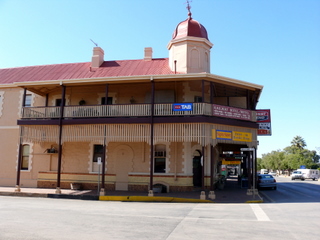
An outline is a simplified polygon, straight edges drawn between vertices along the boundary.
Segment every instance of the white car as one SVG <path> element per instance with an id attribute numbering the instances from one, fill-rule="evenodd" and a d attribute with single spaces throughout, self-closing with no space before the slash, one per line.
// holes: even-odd
<path id="1" fill-rule="evenodd" d="M 303 173 L 300 171 L 293 171 L 291 175 L 291 180 L 300 179 L 303 181 L 304 180 L 305 180 L 303 176 Z"/>
<path id="2" fill-rule="evenodd" d="M 275 172 L 269 172 L 268 174 L 273 176 L 277 176 L 277 173 Z"/>

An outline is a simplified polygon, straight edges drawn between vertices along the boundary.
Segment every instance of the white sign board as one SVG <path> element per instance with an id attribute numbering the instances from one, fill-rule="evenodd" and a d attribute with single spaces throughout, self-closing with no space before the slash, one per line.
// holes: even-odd
<path id="1" fill-rule="evenodd" d="M 256 149 L 252 148 L 242 148 L 239 150 L 244 151 L 254 151 Z"/>

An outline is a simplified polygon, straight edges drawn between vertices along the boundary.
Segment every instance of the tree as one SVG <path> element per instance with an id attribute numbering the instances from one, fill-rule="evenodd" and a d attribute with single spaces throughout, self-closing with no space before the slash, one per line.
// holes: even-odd
<path id="1" fill-rule="evenodd" d="M 261 162 L 261 166 L 263 166 L 267 169 L 280 170 L 283 168 L 282 163 L 283 162 L 285 153 L 283 151 L 279 150 L 275 151 L 271 151 L 273 152 L 267 154 L 263 154 L 262 160 Z"/>
<path id="2" fill-rule="evenodd" d="M 291 170 L 300 168 L 303 164 L 306 168 L 315 169 L 320 167 L 319 161 L 320 157 L 315 150 L 309 150 L 305 148 L 307 146 L 305 140 L 300 136 L 295 136 L 291 142 L 291 145 L 287 147 L 282 150 L 272 151 L 271 153 L 263 154 L 261 159 L 258 159 L 258 169 L 263 169 L 263 168 L 267 169 L 280 170 Z"/>
<path id="3" fill-rule="evenodd" d="M 307 146 L 305 140 L 300 136 L 295 136 L 291 142 L 291 146 L 294 146 L 301 150 L 305 148 Z"/>

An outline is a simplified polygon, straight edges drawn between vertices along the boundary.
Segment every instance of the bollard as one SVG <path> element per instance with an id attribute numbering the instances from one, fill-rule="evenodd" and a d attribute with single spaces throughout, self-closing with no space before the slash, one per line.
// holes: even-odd
<path id="1" fill-rule="evenodd" d="M 61 194 L 61 189 L 58 187 L 57 186 L 55 193 L 56 194 Z"/>
<path id="2" fill-rule="evenodd" d="M 15 192 L 21 192 L 20 186 L 18 185 L 14 186 L 16 187 L 15 190 Z"/>
<path id="3" fill-rule="evenodd" d="M 151 197 L 153 197 L 154 196 L 153 191 L 153 190 L 149 190 L 148 196 Z"/>
<path id="4" fill-rule="evenodd" d="M 105 196 L 105 190 L 106 189 L 102 188 L 100 190 L 100 194 L 99 192 L 100 196 Z"/>
<path id="5" fill-rule="evenodd" d="M 214 191 L 209 191 L 209 193 L 208 197 L 211 199 L 215 199 L 216 196 L 215 195 Z"/>
<path id="6" fill-rule="evenodd" d="M 200 199 L 202 200 L 206 200 L 206 198 L 205 191 L 201 191 Z"/>

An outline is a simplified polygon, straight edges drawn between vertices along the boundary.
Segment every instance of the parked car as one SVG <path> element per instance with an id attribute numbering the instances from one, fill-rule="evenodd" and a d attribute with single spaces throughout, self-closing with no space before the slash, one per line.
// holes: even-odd
<path id="1" fill-rule="evenodd" d="M 277 173 L 275 172 L 269 172 L 268 174 L 272 175 L 273 176 L 277 176 Z"/>
<path id="2" fill-rule="evenodd" d="M 258 176 L 258 189 L 265 188 L 271 188 L 275 190 L 277 189 L 277 185 L 276 180 L 272 175 L 268 174 L 261 174 L 259 175 Z"/>

